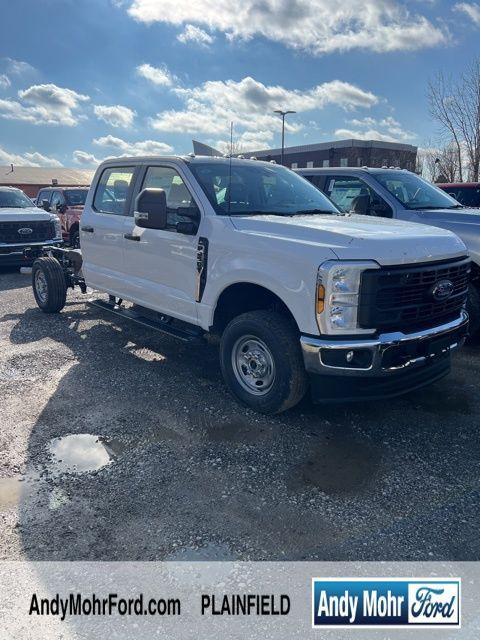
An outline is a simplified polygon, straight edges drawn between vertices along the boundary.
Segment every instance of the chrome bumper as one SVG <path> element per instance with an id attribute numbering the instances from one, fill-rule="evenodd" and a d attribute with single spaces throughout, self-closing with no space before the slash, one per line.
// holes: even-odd
<path id="1" fill-rule="evenodd" d="M 383 334 L 374 339 L 328 340 L 303 335 L 300 340 L 306 370 L 310 373 L 332 376 L 387 376 L 395 373 L 427 364 L 449 353 L 463 344 L 467 333 L 468 323 L 468 315 L 463 310 L 460 317 L 453 321 L 433 328 L 409 334 L 399 332 Z M 349 366 L 345 355 L 350 351 L 354 352 L 359 349 L 363 354 L 370 352 L 368 367 Z M 333 360 L 328 354 L 332 354 L 332 350 L 339 356 L 333 359 L 343 362 L 345 366 L 326 364 L 324 359 Z"/>
<path id="2" fill-rule="evenodd" d="M 0 260 L 2 256 L 10 257 L 15 256 L 23 256 L 25 251 L 30 248 L 37 247 L 39 248 L 45 246 L 56 246 L 62 243 L 64 241 L 59 238 L 55 238 L 55 239 L 43 241 L 27 243 L 28 242 L 18 243 L 13 243 L 9 244 L 0 242 Z"/>

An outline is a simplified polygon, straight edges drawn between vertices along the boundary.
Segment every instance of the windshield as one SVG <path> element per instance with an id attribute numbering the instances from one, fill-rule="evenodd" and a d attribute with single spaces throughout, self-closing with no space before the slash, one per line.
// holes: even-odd
<path id="1" fill-rule="evenodd" d="M 30 208 L 35 206 L 31 200 L 21 191 L 16 189 L 7 190 L 0 190 L 0 208 Z"/>
<path id="2" fill-rule="evenodd" d="M 466 207 L 472 207 L 476 208 L 480 207 L 480 187 L 455 187 L 446 185 L 448 186 L 442 186 L 442 190 L 446 191 L 449 195 L 458 201 L 458 202 Z"/>
<path id="3" fill-rule="evenodd" d="M 81 206 L 85 205 L 86 198 L 88 193 L 88 189 L 69 189 L 64 192 L 65 197 L 66 201 L 69 206 Z"/>
<path id="4" fill-rule="evenodd" d="M 408 209 L 414 210 L 427 209 L 441 209 L 460 208 L 460 204 L 440 189 L 423 179 L 413 173 L 400 171 L 375 173 L 375 178 L 398 200 Z"/>
<path id="5" fill-rule="evenodd" d="M 338 214 L 339 212 L 330 200 L 304 178 L 281 166 L 260 164 L 255 161 L 238 163 L 232 161 L 231 170 L 228 162 L 197 163 L 192 162 L 189 166 L 218 215 L 253 215 L 270 214 L 291 216 L 324 213 Z"/>

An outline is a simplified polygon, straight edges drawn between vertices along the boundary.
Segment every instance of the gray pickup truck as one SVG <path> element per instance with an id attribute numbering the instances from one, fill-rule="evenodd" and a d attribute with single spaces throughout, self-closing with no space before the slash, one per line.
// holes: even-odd
<path id="1" fill-rule="evenodd" d="M 439 188 L 413 173 L 406 170 L 383 168 L 318 168 L 298 169 L 297 171 L 328 196 L 342 212 L 397 219 L 437 226 L 454 232 L 463 240 L 469 251 L 472 261 L 472 278 L 469 290 L 468 308 L 470 319 L 470 330 L 471 334 L 480 332 L 480 209 L 467 208 Z"/>

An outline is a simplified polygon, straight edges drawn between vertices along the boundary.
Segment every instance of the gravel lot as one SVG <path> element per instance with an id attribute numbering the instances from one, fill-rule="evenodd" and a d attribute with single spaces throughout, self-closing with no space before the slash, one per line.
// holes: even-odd
<path id="1" fill-rule="evenodd" d="M 179 559 L 462 560 L 480 560 L 479 516 L 480 474 L 480 347 L 471 345 L 455 356 L 453 374 L 426 390 L 392 401 L 359 405 L 318 407 L 305 400 L 299 407 L 279 417 L 265 418 L 239 406 L 224 388 L 217 364 L 217 346 L 205 343 L 195 347 L 149 331 L 86 304 L 84 295 L 70 293 L 66 309 L 58 316 L 43 315 L 35 305 L 28 276 L 12 271 L 0 272 L 0 383 L 2 426 L 0 432 L 0 558 L 4 559 L 106 559 L 119 560 Z"/>

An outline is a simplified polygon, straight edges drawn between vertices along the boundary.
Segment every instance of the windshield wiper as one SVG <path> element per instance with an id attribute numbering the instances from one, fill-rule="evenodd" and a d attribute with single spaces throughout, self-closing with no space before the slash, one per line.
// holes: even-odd
<path id="1" fill-rule="evenodd" d="M 333 210 L 313 209 L 307 209 L 303 210 L 299 210 L 297 211 L 291 215 L 307 215 L 312 214 L 310 215 L 323 214 L 334 214 L 339 213 Z"/>
<path id="2" fill-rule="evenodd" d="M 226 211 L 224 215 L 237 216 L 253 216 L 266 215 L 289 216 L 293 214 L 276 211 L 272 211 L 252 210 L 253 211 L 237 212 L 232 212 L 228 213 Z"/>

